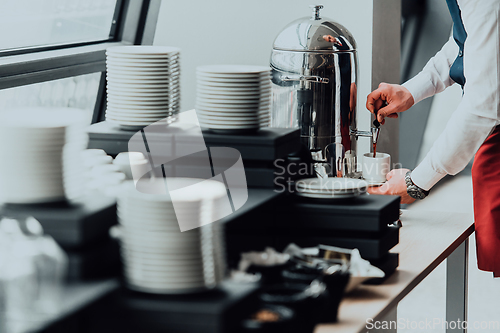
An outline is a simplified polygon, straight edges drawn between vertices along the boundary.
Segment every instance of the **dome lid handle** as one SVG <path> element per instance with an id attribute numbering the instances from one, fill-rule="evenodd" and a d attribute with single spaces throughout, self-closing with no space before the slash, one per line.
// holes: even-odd
<path id="1" fill-rule="evenodd" d="M 310 5 L 309 7 L 313 10 L 312 17 L 313 20 L 319 20 L 321 19 L 320 14 L 320 10 L 324 8 L 325 7 L 321 4 L 317 4 L 319 5 Z"/>

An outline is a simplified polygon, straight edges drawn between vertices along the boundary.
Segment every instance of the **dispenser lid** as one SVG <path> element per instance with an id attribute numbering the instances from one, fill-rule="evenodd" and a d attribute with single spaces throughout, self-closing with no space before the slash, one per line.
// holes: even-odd
<path id="1" fill-rule="evenodd" d="M 329 19 L 320 16 L 320 11 L 324 5 L 310 5 L 313 11 L 311 17 L 306 17 L 295 20 L 285 27 L 276 38 L 273 45 L 273 49 L 295 51 L 343 52 L 355 51 L 357 47 L 355 39 L 349 31 L 342 25 Z"/>

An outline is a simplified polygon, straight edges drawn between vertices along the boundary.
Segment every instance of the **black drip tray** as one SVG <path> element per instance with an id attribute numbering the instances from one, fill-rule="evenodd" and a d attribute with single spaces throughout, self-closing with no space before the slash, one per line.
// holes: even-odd
<path id="1" fill-rule="evenodd" d="M 354 199 L 338 201 L 318 201 L 290 196 L 281 202 L 276 208 L 276 226 L 282 228 L 293 229 L 351 231 L 372 232 L 380 232 L 386 230 L 388 225 L 399 219 L 400 197 L 396 196 L 368 195 L 363 195 Z"/>

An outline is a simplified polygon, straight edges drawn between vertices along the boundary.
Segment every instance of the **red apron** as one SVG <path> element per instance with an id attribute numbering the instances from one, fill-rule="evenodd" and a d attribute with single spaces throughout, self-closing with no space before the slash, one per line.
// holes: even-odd
<path id="1" fill-rule="evenodd" d="M 479 269 L 493 272 L 495 276 L 500 276 L 500 126 L 498 126 L 490 136 L 485 141 L 476 154 L 472 169 L 475 229 L 478 266 Z"/>

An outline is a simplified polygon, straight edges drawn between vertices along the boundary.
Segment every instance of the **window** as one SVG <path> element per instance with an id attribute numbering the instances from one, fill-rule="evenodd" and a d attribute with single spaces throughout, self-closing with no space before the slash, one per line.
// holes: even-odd
<path id="1" fill-rule="evenodd" d="M 109 40 L 114 19 L 117 0 L 2 0 L 0 4 L 0 31 L 4 32 L 0 36 L 0 49 L 12 49 L 37 46 L 62 44 L 105 40 Z"/>
<path id="2" fill-rule="evenodd" d="M 105 95 L 105 50 L 111 46 L 127 44 L 152 44 L 161 0 L 0 0 L 0 108 L 22 106 L 66 106 L 82 108 L 89 111 L 89 121 L 93 123 L 104 119 Z"/>
<path id="3" fill-rule="evenodd" d="M 82 109 L 88 111 L 88 123 L 91 123 L 99 88 L 100 78 L 100 72 L 67 78 L 0 90 L 0 110 L 19 107 L 38 106 L 70 107 Z"/>

